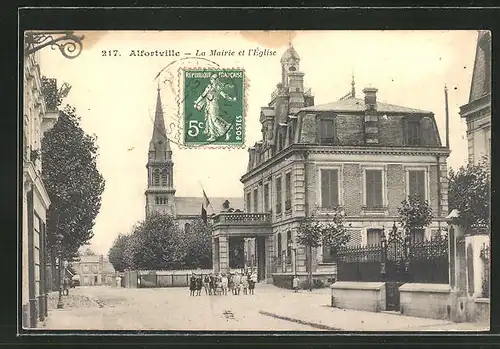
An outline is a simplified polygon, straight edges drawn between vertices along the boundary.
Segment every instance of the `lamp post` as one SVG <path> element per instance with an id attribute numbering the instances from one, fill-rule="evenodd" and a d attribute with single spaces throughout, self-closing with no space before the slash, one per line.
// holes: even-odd
<path id="1" fill-rule="evenodd" d="M 59 294 L 57 306 L 58 310 L 63 308 L 62 296 L 63 290 L 63 273 L 62 268 L 63 270 L 62 255 L 62 242 L 63 236 L 59 233 L 56 237 L 57 241 L 58 253 L 58 257 L 59 277 Z"/>

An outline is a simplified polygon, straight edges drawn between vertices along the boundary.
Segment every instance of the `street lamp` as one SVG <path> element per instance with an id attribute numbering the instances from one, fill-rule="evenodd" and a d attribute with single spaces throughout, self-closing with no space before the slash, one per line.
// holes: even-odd
<path id="1" fill-rule="evenodd" d="M 63 275 L 62 271 L 63 267 L 62 258 L 62 242 L 63 236 L 59 233 L 56 237 L 58 252 L 59 258 L 58 256 L 59 277 L 59 294 L 57 306 L 58 310 L 63 308 L 62 296 L 63 290 L 63 281 L 62 279 Z"/>

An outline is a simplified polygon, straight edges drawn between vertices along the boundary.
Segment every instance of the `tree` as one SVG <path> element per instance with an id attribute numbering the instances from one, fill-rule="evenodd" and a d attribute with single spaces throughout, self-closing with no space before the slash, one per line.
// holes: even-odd
<path id="1" fill-rule="evenodd" d="M 421 230 L 428 226 L 432 222 L 433 216 L 432 209 L 427 201 L 422 201 L 419 195 L 412 195 L 406 199 L 401 202 L 401 206 L 397 209 L 400 217 L 399 222 L 406 234 Z"/>
<path id="2" fill-rule="evenodd" d="M 143 221 L 136 225 L 133 232 L 125 244 L 124 258 L 127 268 L 149 270 L 179 269 L 185 266 L 186 245 L 186 240 L 177 226 L 171 216 L 156 213 L 149 216 Z"/>
<path id="3" fill-rule="evenodd" d="M 212 268 L 212 230 L 210 226 L 205 223 L 201 218 L 188 223 L 189 228 L 184 230 L 184 234 L 186 241 L 186 245 L 185 266 L 188 268 Z"/>
<path id="4" fill-rule="evenodd" d="M 477 165 L 469 164 L 465 167 L 461 166 L 457 172 L 450 170 L 449 175 L 449 210 L 456 209 L 460 212 L 457 222 L 467 230 L 474 226 L 479 226 L 483 225 L 490 226 L 490 195 L 491 178 L 489 164 L 484 157 Z"/>
<path id="5" fill-rule="evenodd" d="M 76 115 L 74 107 L 66 106 L 63 111 L 59 111 L 59 118 L 53 128 L 46 132 L 41 144 L 42 164 L 42 177 L 51 201 L 51 205 L 47 213 L 47 248 L 51 251 L 52 261 L 55 262 L 55 249 L 58 234 L 62 235 L 62 253 L 64 258 L 70 261 L 77 258 L 79 248 L 87 244 L 93 236 L 93 228 L 96 218 L 101 206 L 101 196 L 104 190 L 105 182 L 97 167 L 98 148 L 96 144 L 96 137 L 88 135 L 83 131 L 80 125 L 80 118 Z"/>
<path id="6" fill-rule="evenodd" d="M 117 238 L 114 241 L 112 246 L 108 252 L 108 260 L 113 266 L 116 271 L 123 272 L 126 267 L 126 262 L 124 258 L 125 249 L 130 236 L 129 235 L 119 234 Z"/>
<path id="7" fill-rule="evenodd" d="M 345 213 L 337 207 L 332 214 L 327 214 L 327 221 L 321 221 L 316 218 L 318 217 L 307 217 L 301 222 L 298 228 L 296 240 L 301 245 L 306 246 L 308 255 L 308 267 L 309 279 L 308 281 L 311 291 L 312 287 L 312 249 L 325 245 L 330 246 L 333 252 L 335 252 L 346 245 L 349 240 L 350 236 L 344 226 Z"/>

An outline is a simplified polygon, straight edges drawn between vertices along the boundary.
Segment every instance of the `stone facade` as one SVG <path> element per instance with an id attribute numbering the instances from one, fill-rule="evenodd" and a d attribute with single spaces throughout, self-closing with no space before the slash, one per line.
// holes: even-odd
<path id="1" fill-rule="evenodd" d="M 491 158 L 491 32 L 486 30 L 480 30 L 478 36 L 474 66 L 469 99 L 468 103 L 464 105 L 460 108 L 460 116 L 466 120 L 467 126 L 468 158 L 469 163 L 477 164 L 483 156 Z"/>
<path id="2" fill-rule="evenodd" d="M 111 263 L 101 255 L 84 255 L 86 254 L 80 256 L 80 260 L 71 264 L 79 277 L 81 287 L 82 286 L 112 285 L 114 280 L 115 272 Z"/>
<path id="3" fill-rule="evenodd" d="M 41 178 L 42 162 L 40 151 L 43 133 L 51 128 L 57 120 L 58 116 L 57 106 L 47 105 L 44 95 L 41 72 L 39 62 L 39 53 L 35 52 L 24 57 L 24 87 L 23 110 L 23 134 L 22 153 L 23 157 L 22 198 L 22 260 L 21 264 L 22 278 L 22 308 L 23 328 L 29 328 L 36 327 L 38 321 L 43 321 L 47 315 L 47 293 L 49 288 L 46 272 L 46 212 L 50 204 L 50 200 Z M 44 92 L 53 94 L 57 93 L 54 80 L 54 88 Z"/>
<path id="4" fill-rule="evenodd" d="M 323 185 L 333 185 L 329 195 L 347 214 L 346 223 L 350 225 L 351 244 L 368 244 L 368 229 L 389 229 L 398 218 L 398 208 L 416 184 L 410 181 L 410 176 L 419 171 L 419 191 L 432 206 L 435 218 L 424 234 L 429 238 L 431 233 L 445 228 L 448 209 L 446 160 L 450 152 L 441 142 L 434 116 L 432 112 L 377 102 L 377 88 L 364 89 L 365 99 L 355 98 L 355 91 L 338 101 L 321 105 L 306 104 L 307 95 L 303 93 L 302 99 L 295 96 L 293 108 L 291 104 L 291 75 L 285 72 L 292 66 L 294 74 L 299 71 L 300 58 L 292 46 L 283 56 L 282 63 L 283 79 L 271 97 L 271 103 L 261 108 L 262 140 L 255 143 L 249 150 L 249 159 L 247 171 L 240 179 L 244 185 L 245 212 L 254 214 L 265 213 L 269 215 L 271 236 L 266 239 L 274 239 L 274 254 L 268 256 L 271 263 L 279 262 L 272 269 L 276 272 L 306 272 L 307 260 L 306 249 L 295 244 L 297 227 L 304 217 L 313 216 L 322 221 L 328 221 L 331 204 L 326 204 L 322 197 L 324 190 Z M 312 252 L 313 272 L 329 270 L 334 271 L 334 265 L 323 253 L 324 249 L 320 247 Z M 377 204 L 372 204 L 366 177 L 374 171 L 379 175 Z M 304 91 L 302 74 L 301 79 L 293 80 L 294 92 Z M 321 179 L 329 173 L 333 178 Z"/>

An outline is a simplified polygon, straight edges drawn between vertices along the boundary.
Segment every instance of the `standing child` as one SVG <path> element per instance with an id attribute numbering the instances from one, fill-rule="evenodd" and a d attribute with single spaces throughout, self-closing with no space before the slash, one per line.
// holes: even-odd
<path id="1" fill-rule="evenodd" d="M 295 275 L 293 281 L 293 288 L 295 292 L 298 292 L 299 286 L 299 279 L 297 275 Z"/>
<path id="2" fill-rule="evenodd" d="M 209 275 L 206 275 L 204 276 L 203 285 L 205 292 L 206 295 L 211 294 L 210 291 L 210 280 Z"/>
<path id="3" fill-rule="evenodd" d="M 238 272 L 236 272 L 234 279 L 235 295 L 239 295 L 240 291 L 240 288 L 241 278 Z"/>
<path id="4" fill-rule="evenodd" d="M 190 292 L 190 296 L 194 296 L 195 294 L 196 282 L 196 278 L 194 273 L 193 272 L 190 278 L 189 285 Z"/>
<path id="5" fill-rule="evenodd" d="M 196 294 L 197 296 L 201 296 L 202 282 L 202 277 L 200 276 L 196 278 L 195 287 L 196 285 L 196 292 L 197 290 Z"/>
<path id="6" fill-rule="evenodd" d="M 227 295 L 228 285 L 228 276 L 227 278 L 226 274 L 222 274 L 221 280 L 222 286 L 222 293 L 225 295 Z"/>
<path id="7" fill-rule="evenodd" d="M 247 274 L 243 274 L 242 277 L 242 282 L 243 294 L 246 295 L 248 294 L 248 285 L 249 287 L 248 280 L 248 276 Z"/>
<path id="8" fill-rule="evenodd" d="M 229 274 L 228 283 L 228 287 L 231 293 L 234 295 L 234 276 L 233 274 Z"/>
<path id="9" fill-rule="evenodd" d="M 249 282 L 248 280 L 249 286 L 249 292 L 252 296 L 254 294 L 254 290 L 256 282 L 256 279 L 254 279 L 254 274 L 251 274 L 249 277 Z"/>

